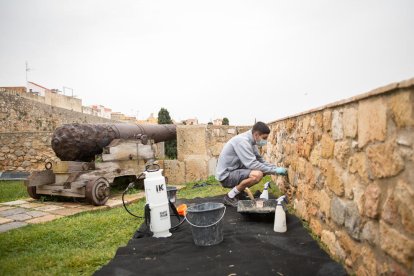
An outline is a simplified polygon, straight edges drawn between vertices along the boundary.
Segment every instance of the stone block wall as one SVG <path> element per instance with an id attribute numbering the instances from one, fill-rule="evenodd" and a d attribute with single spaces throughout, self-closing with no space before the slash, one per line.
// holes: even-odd
<path id="1" fill-rule="evenodd" d="M 70 123 L 110 123 L 115 121 L 62 108 L 52 106 L 19 96 L 18 94 L 13 95 L 6 92 L 0 92 L 0 133 L 23 132 L 39 132 L 46 131 L 53 132 L 55 128 L 63 124 Z"/>
<path id="2" fill-rule="evenodd" d="M 51 147 L 51 142 L 52 132 L 16 132 L 12 133 L 0 133 L 0 171 L 12 170 L 25 171 L 43 170 L 46 162 L 59 160 L 55 155 Z"/>
<path id="3" fill-rule="evenodd" d="M 67 96 L 60 93 L 53 92 L 49 90 L 45 90 L 44 96 L 39 95 L 34 93 L 30 93 L 26 92 L 26 87 L 0 87 L 0 93 L 17 96 L 41 103 L 56 107 L 67 109 L 73 111 L 82 112 L 82 100 L 75 97 Z"/>
<path id="4" fill-rule="evenodd" d="M 414 79 L 396 83 L 353 98 L 270 123 L 271 130 L 265 156 L 268 161 L 288 167 L 288 178 L 277 178 L 277 183 L 290 197 L 297 215 L 309 223 L 311 229 L 326 245 L 332 256 L 342 262 L 350 273 L 358 275 L 414 275 L 414 83 Z"/>
<path id="5" fill-rule="evenodd" d="M 251 127 L 220 126 L 208 125 L 181 125 L 177 127 L 177 144 L 178 160 L 163 160 L 164 172 L 169 179 L 169 183 L 178 184 L 206 179 L 209 176 L 214 175 L 218 157 L 224 144 L 232 137 L 242 132 L 246 131 Z"/>
<path id="6" fill-rule="evenodd" d="M 55 107 L 29 99 L 21 97 L 18 93 L 14 93 L 0 92 L 0 171 L 14 170 L 27 171 L 31 171 L 43 169 L 46 161 L 57 160 L 51 146 L 51 137 L 55 128 L 66 123 L 108 123 L 114 121 L 61 108 Z"/>

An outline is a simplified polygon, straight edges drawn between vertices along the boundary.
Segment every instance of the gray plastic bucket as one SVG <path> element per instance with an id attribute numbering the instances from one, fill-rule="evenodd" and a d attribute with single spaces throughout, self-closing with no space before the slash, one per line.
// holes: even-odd
<path id="1" fill-rule="evenodd" d="M 186 217 L 187 222 L 192 226 L 192 233 L 193 239 L 195 244 L 199 246 L 208 246 L 218 244 L 223 241 L 222 220 L 225 214 L 226 208 L 223 203 L 206 202 L 208 203 L 204 203 L 191 206 L 188 207 Z"/>
<path id="2" fill-rule="evenodd" d="M 177 188 L 174 186 L 167 186 L 167 195 L 170 202 L 174 203 L 176 202 L 176 198 Z"/>

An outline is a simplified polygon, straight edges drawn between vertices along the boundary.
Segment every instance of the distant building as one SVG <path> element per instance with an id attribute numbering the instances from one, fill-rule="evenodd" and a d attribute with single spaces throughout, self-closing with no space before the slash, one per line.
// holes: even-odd
<path id="1" fill-rule="evenodd" d="M 27 82 L 27 93 L 21 95 L 24 97 L 40 102 L 56 107 L 58 107 L 70 110 L 79 112 L 83 112 L 82 104 L 82 100 L 75 97 L 63 95 L 62 92 L 57 89 L 49 89 L 43 86 L 33 82 Z"/>
<path id="2" fill-rule="evenodd" d="M 112 112 L 111 115 L 111 119 L 117 121 L 129 123 L 133 123 L 136 124 L 137 122 L 137 120 L 135 116 L 127 116 L 124 114 L 120 112 Z"/>
<path id="3" fill-rule="evenodd" d="M 82 106 L 82 113 L 91 115 L 96 116 L 98 116 L 98 112 L 95 108 L 94 110 L 91 106 Z"/>
<path id="4" fill-rule="evenodd" d="M 145 120 L 137 120 L 137 123 L 140 124 L 158 124 L 158 118 L 154 117 L 154 115 L 152 112 L 149 117 Z"/>
<path id="5" fill-rule="evenodd" d="M 92 105 L 91 107 L 93 111 L 91 112 L 96 112 L 97 116 L 100 117 L 108 119 L 112 119 L 111 118 L 112 109 L 106 107 L 102 105 Z"/>
<path id="6" fill-rule="evenodd" d="M 0 92 L 10 92 L 20 94 L 26 93 L 26 87 L 22 86 L 18 86 L 14 87 L 0 87 Z"/>
<path id="7" fill-rule="evenodd" d="M 112 109 L 108 108 L 104 108 L 104 109 L 103 113 L 101 113 L 103 118 L 111 119 L 111 117 Z"/>
<path id="8" fill-rule="evenodd" d="M 33 82 L 27 82 L 27 87 L 16 86 L 14 87 L 0 87 L 0 91 L 3 92 L 13 93 L 20 96 L 34 101 L 53 106 L 79 112 L 82 112 L 82 103 L 81 99 L 73 97 L 63 95 L 62 92 L 57 89 L 49 89 L 41 85 L 37 84 Z"/>
<path id="9" fill-rule="evenodd" d="M 156 117 L 154 117 L 154 113 L 151 113 L 149 117 L 147 118 L 147 122 L 150 124 L 158 124 L 158 118 Z"/>
<path id="10" fill-rule="evenodd" d="M 32 93 L 43 97 L 46 97 L 46 93 L 52 91 L 45 87 L 40 85 L 33 82 L 27 82 L 27 91 L 28 93 Z"/>
<path id="11" fill-rule="evenodd" d="M 192 118 L 184 120 L 185 125 L 198 125 L 198 119 L 196 118 Z"/>
<path id="12" fill-rule="evenodd" d="M 123 113 L 119 112 L 112 112 L 111 115 L 111 119 L 117 121 L 124 121 L 126 116 Z"/>
<path id="13" fill-rule="evenodd" d="M 137 122 L 137 120 L 135 116 L 125 116 L 125 117 L 124 121 L 130 123 L 132 123 L 136 124 Z"/>
<path id="14" fill-rule="evenodd" d="M 111 115 L 111 119 L 113 120 L 130 123 L 139 124 L 157 124 L 157 118 L 154 117 L 153 113 L 151 113 L 149 117 L 145 120 L 136 120 L 138 119 L 134 116 L 127 116 L 124 114 L 120 112 L 112 112 Z"/>
<path id="15" fill-rule="evenodd" d="M 213 120 L 213 125 L 219 125 L 217 126 L 222 125 L 222 119 L 220 118 L 216 119 Z"/>

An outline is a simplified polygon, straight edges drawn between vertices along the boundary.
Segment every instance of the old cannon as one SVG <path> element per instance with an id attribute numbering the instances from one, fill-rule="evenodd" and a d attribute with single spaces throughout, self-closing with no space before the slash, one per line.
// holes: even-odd
<path id="1" fill-rule="evenodd" d="M 68 124 L 57 128 L 52 137 L 52 147 L 56 155 L 62 161 L 45 163 L 45 170 L 33 172 L 25 183 L 27 187 L 28 194 L 33 198 L 38 199 L 42 195 L 54 195 L 81 198 L 86 198 L 89 203 L 96 205 L 103 205 L 109 199 L 110 187 L 117 179 L 126 179 L 130 182 L 137 181 L 137 176 L 142 173 L 147 165 L 153 164 L 156 159 L 164 155 L 163 142 L 176 138 L 176 125 L 148 125 L 126 124 Z"/>

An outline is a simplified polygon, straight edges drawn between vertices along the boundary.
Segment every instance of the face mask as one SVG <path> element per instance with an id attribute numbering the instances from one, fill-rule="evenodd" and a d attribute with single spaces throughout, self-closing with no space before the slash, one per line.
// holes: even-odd
<path id="1" fill-rule="evenodd" d="M 261 147 L 266 145 L 267 144 L 267 140 L 263 139 L 260 140 L 255 143 L 259 146 L 261 146 Z"/>

